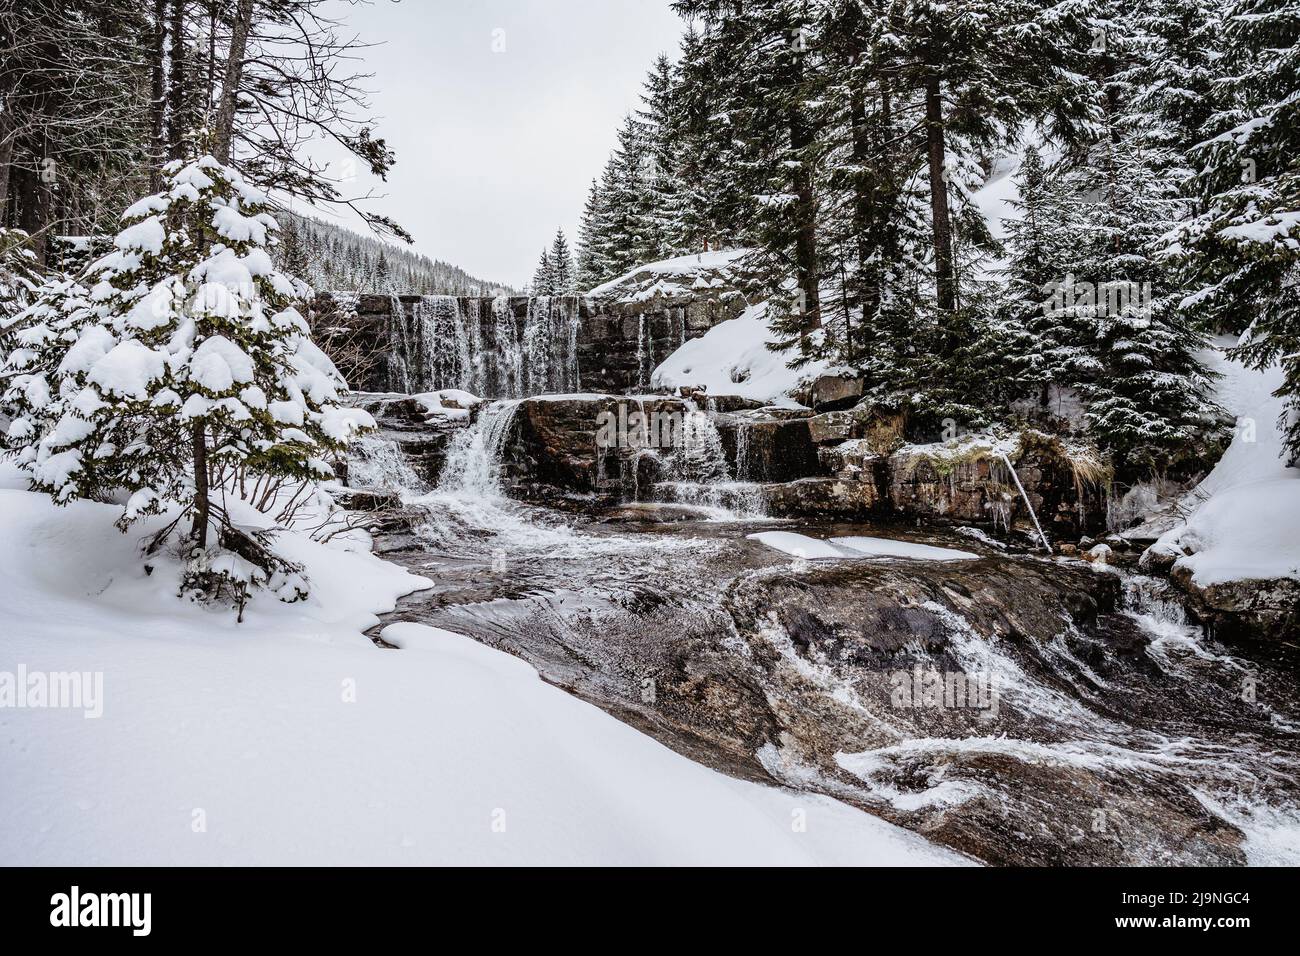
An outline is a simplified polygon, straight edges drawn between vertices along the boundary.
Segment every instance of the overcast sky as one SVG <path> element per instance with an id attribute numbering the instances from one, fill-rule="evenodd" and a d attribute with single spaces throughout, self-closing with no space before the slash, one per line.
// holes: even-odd
<path id="1" fill-rule="evenodd" d="M 521 286 L 531 277 L 538 255 L 561 225 L 572 242 L 589 183 L 599 173 L 614 142 L 621 117 L 636 106 L 642 81 L 658 52 L 675 57 L 683 23 L 669 10 L 669 0 L 377 0 L 342 10 L 361 38 L 381 44 L 363 54 L 381 134 L 396 151 L 397 163 L 387 183 L 376 183 L 388 196 L 369 205 L 394 217 L 414 235 L 417 251 L 460 266 L 479 278 Z"/>

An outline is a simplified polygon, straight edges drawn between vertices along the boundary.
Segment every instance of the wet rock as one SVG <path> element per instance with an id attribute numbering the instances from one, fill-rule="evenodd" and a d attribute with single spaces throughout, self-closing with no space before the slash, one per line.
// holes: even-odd
<path id="1" fill-rule="evenodd" d="M 1300 582 L 1292 579 L 1242 580 L 1216 584 L 1202 585 L 1196 583 L 1189 568 L 1175 564 L 1170 573 L 1171 580 L 1189 595 L 1199 619 L 1219 638 L 1225 640 L 1293 640 L 1300 636 Z"/>
<path id="2" fill-rule="evenodd" d="M 352 403 L 370 413 L 375 419 L 377 427 L 376 437 L 394 441 L 406 460 L 417 474 L 430 484 L 436 483 L 442 469 L 451 440 L 464 425 L 464 421 L 430 413 L 428 406 L 416 398 L 405 395 L 386 393 L 379 394 L 357 393 L 352 396 Z"/>
<path id="3" fill-rule="evenodd" d="M 822 445 L 840 443 L 852 438 L 860 437 L 857 433 L 859 424 L 852 411 L 839 411 L 816 415 L 809 419 L 810 439 L 816 444 Z"/>
<path id="4" fill-rule="evenodd" d="M 869 481 L 845 480 L 834 478 L 808 478 L 790 482 L 766 484 L 763 488 L 764 503 L 769 514 L 774 517 L 789 517 L 818 515 L 846 518 L 859 517 L 871 513 L 879 504 L 876 486 Z"/>
<path id="5" fill-rule="evenodd" d="M 1154 574 L 1167 574 L 1171 572 L 1175 564 L 1183 555 L 1182 551 L 1171 546 L 1155 544 L 1143 551 L 1139 563 L 1139 567 L 1146 572 Z"/>
<path id="6" fill-rule="evenodd" d="M 710 412 L 729 413 L 741 411 L 755 410 L 765 407 L 763 402 L 735 395 L 721 395 L 711 396 L 702 393 L 696 396 L 697 404 Z"/>
<path id="7" fill-rule="evenodd" d="M 806 410 L 763 408 L 758 410 L 717 416 L 716 423 L 725 453 L 737 478 L 744 481 L 787 482 L 826 474 L 817 455 L 809 424 L 809 414 Z"/>
<path id="8" fill-rule="evenodd" d="M 1087 561 L 1105 565 L 1114 563 L 1114 554 L 1107 544 L 1096 544 L 1087 550 L 1082 557 Z"/>
<path id="9" fill-rule="evenodd" d="M 556 490 L 634 498 L 643 483 L 647 486 L 657 477 L 657 457 L 672 449 L 678 429 L 689 410 L 681 399 L 663 397 L 576 396 L 572 397 L 528 399 L 520 403 L 505 460 L 507 478 L 514 490 L 527 496 L 553 496 Z"/>

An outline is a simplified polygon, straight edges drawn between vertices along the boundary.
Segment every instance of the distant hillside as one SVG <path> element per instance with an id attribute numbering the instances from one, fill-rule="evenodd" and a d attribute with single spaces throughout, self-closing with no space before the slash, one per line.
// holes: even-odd
<path id="1" fill-rule="evenodd" d="M 399 245 L 293 213 L 277 213 L 281 228 L 281 242 L 277 257 L 281 266 L 310 284 L 318 291 L 341 291 L 377 294 L 439 294 L 477 296 L 516 293 L 512 286 L 473 277 L 459 267 L 421 255 Z"/>

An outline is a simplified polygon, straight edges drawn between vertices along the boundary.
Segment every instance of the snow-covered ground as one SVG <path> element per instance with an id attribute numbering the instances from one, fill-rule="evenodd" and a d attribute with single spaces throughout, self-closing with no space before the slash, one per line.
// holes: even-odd
<path id="1" fill-rule="evenodd" d="M 321 545 L 298 533 L 285 537 L 284 550 L 305 565 L 315 588 L 310 602 L 288 605 L 258 595 L 238 625 L 232 613 L 182 602 L 174 596 L 175 568 L 162 564 L 148 577 L 135 549 L 145 530 L 122 536 L 112 525 L 119 508 L 84 502 L 58 509 L 7 474 L 0 483 L 0 701 L 8 674 L 14 699 L 0 708 L 0 864 L 933 864 L 965 862 L 915 835 L 834 800 L 734 780 L 699 766 L 602 712 L 542 682 L 529 665 L 463 637 L 415 625 L 391 625 L 384 634 L 400 651 L 380 651 L 361 633 L 402 594 L 424 582 L 368 553 L 361 542 Z M 102 675 L 102 696 L 64 709 L 12 706 L 27 695 L 13 683 L 20 671 L 29 676 L 76 672 Z"/>
<path id="2" fill-rule="evenodd" d="M 698 338 L 687 341 L 655 369 L 650 382 L 657 387 L 676 388 L 682 386 L 704 387 L 711 395 L 732 395 L 782 405 L 794 404 L 789 395 L 801 382 L 832 371 L 828 362 L 813 362 L 794 370 L 788 367 L 796 352 L 773 352 L 766 347 L 772 337 L 765 315 L 765 305 L 757 302 L 734 319 L 720 323 Z M 706 273 L 723 272 L 744 257 L 744 250 L 689 255 L 646 265 L 591 291 L 590 295 L 598 297 L 636 286 L 635 300 L 661 295 L 682 295 L 710 287 L 697 285 Z M 986 183 L 971 195 L 997 238 L 1005 236 L 1004 219 L 1018 218 L 1014 205 L 1019 197 L 1016 178 L 1022 156 L 1017 153 L 996 160 Z"/>
<path id="3" fill-rule="evenodd" d="M 720 276 L 746 256 L 749 250 L 723 250 L 690 254 L 639 266 L 626 274 L 592 289 L 586 295 L 599 298 L 617 294 L 629 301 L 639 301 L 659 295 L 685 295 L 709 290 Z M 714 273 L 712 280 L 704 273 Z M 639 284 L 632 280 L 642 280 Z"/>
<path id="4" fill-rule="evenodd" d="M 772 336 L 765 316 L 766 305 L 750 306 L 737 318 L 719 323 L 702 336 L 685 343 L 655 369 L 651 381 L 655 387 L 703 386 L 710 395 L 731 395 L 783 405 L 794 404 L 787 394 L 804 380 L 818 376 L 829 370 L 826 362 L 812 362 L 798 369 L 791 369 L 788 364 L 794 356 L 793 352 L 774 352 L 766 347 Z"/>
<path id="5" fill-rule="evenodd" d="M 1278 425 L 1284 402 L 1271 393 L 1283 382 L 1280 366 L 1259 372 L 1223 358 L 1221 347 L 1231 343 L 1222 341 L 1204 357 L 1224 376 L 1219 382 L 1217 398 L 1237 419 L 1236 435 L 1222 458 L 1182 505 L 1190 512 L 1186 522 L 1162 535 L 1152 548 L 1167 553 L 1192 552 L 1178 559 L 1178 565 L 1191 570 L 1194 583 L 1205 586 L 1239 580 L 1300 578 L 1300 469 L 1287 467 L 1282 456 L 1283 434 Z"/>

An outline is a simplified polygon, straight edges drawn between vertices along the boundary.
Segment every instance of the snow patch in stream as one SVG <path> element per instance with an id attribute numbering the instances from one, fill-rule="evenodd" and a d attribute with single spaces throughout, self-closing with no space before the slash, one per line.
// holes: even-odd
<path id="1" fill-rule="evenodd" d="M 780 552 L 799 558 L 811 560 L 831 559 L 894 558 L 943 561 L 978 559 L 979 555 L 970 552 L 933 546 L 900 540 L 861 536 L 834 537 L 824 540 L 789 531 L 769 531 L 748 535 L 749 538 Z"/>

